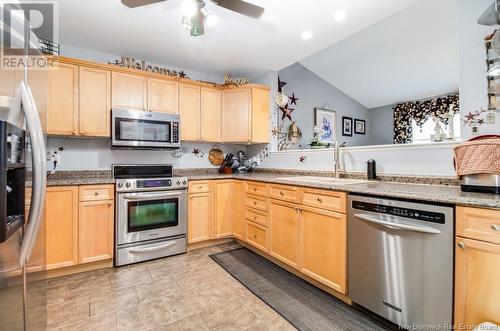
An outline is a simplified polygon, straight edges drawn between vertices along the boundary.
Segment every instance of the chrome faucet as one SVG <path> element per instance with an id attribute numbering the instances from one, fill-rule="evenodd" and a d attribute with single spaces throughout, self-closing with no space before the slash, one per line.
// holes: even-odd
<path id="1" fill-rule="evenodd" d="M 335 141 L 334 146 L 334 154 L 335 164 L 334 166 L 335 178 L 340 178 L 340 170 L 341 172 L 340 165 L 340 152 L 339 148 L 341 147 L 345 147 L 346 143 L 339 144 L 338 141 Z"/>

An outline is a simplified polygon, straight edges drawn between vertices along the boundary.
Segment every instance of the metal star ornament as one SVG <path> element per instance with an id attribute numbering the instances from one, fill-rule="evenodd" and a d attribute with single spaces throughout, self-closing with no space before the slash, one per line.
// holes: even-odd
<path id="1" fill-rule="evenodd" d="M 64 146 L 59 146 L 58 149 L 58 151 L 63 152 L 65 150 Z"/>
<path id="2" fill-rule="evenodd" d="M 287 84 L 287 82 L 281 81 L 280 77 L 278 75 L 278 92 L 282 92 L 283 91 L 283 87 Z"/>
<path id="3" fill-rule="evenodd" d="M 300 99 L 296 97 L 295 98 L 294 92 L 290 98 L 289 96 L 291 106 L 292 104 L 297 105 L 297 103 L 296 102 Z"/>
<path id="4" fill-rule="evenodd" d="M 179 73 L 179 77 L 182 78 L 186 78 L 187 75 L 186 74 L 184 71 L 180 71 Z"/>
<path id="5" fill-rule="evenodd" d="M 305 156 L 300 156 L 299 159 L 300 162 L 303 163 L 304 163 L 307 157 Z"/>
<path id="6" fill-rule="evenodd" d="M 291 113 L 296 109 L 292 109 L 288 107 L 288 104 L 283 107 L 279 107 L 282 112 L 283 112 L 282 116 L 282 120 L 284 120 L 285 118 L 289 118 L 287 119 L 292 120 Z"/>

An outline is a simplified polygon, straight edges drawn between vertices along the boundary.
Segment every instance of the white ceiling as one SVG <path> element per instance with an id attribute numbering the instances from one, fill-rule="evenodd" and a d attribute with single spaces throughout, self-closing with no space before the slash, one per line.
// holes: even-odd
<path id="1" fill-rule="evenodd" d="M 168 64 L 181 68 L 216 74 L 227 72 L 252 75 L 268 70 L 279 70 L 340 40 L 371 25 L 381 21 L 410 6 L 420 0 L 249 0 L 247 1 L 267 8 L 260 20 L 251 19 L 217 6 L 208 1 L 207 9 L 219 17 L 219 23 L 214 27 L 206 30 L 206 35 L 201 37 L 191 37 L 181 26 L 181 13 L 179 9 L 182 0 L 172 0 L 135 9 L 130 9 L 122 5 L 119 0 L 59 0 L 60 22 L 59 34 L 61 44 L 112 54 L 131 56 L 162 64 Z M 347 19 L 341 23 L 334 22 L 333 12 L 344 9 L 347 13 Z M 313 38 L 307 41 L 302 40 L 301 35 L 304 30 L 312 30 Z"/>
<path id="2" fill-rule="evenodd" d="M 417 4 L 382 22 L 357 33 L 337 43 L 330 47 L 300 61 L 301 64 L 366 107 L 371 108 L 436 96 L 451 92 L 458 91 L 459 74 L 458 69 L 457 9 L 455 0 L 422 0 Z"/>

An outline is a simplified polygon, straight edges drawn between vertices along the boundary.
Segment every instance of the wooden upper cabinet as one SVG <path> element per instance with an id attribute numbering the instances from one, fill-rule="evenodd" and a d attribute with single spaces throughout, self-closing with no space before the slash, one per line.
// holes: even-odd
<path id="1" fill-rule="evenodd" d="M 46 197 L 45 215 L 46 243 L 46 260 L 47 270 L 75 265 L 78 264 L 78 187 L 51 187 L 47 188 Z"/>
<path id="2" fill-rule="evenodd" d="M 200 127 L 200 107 L 201 91 L 199 86 L 184 84 L 180 84 L 179 89 L 179 101 L 180 123 L 180 131 L 181 141 L 199 141 L 201 136 Z"/>
<path id="3" fill-rule="evenodd" d="M 222 109 L 221 100 L 221 91 L 216 89 L 206 88 L 201 88 L 201 140 L 209 142 L 221 142 L 221 113 Z"/>
<path id="4" fill-rule="evenodd" d="M 270 139 L 270 95 L 269 90 L 261 88 L 252 88 L 252 101 L 251 120 L 252 124 L 251 133 L 251 143 L 269 143 Z"/>
<path id="5" fill-rule="evenodd" d="M 477 325 L 485 321 L 500 324 L 500 303 L 498 298 L 500 297 L 500 245 L 474 240 L 457 237 L 456 241 L 455 262 L 455 325 Z"/>
<path id="6" fill-rule="evenodd" d="M 288 264 L 293 267 L 298 268 L 299 260 L 299 248 L 300 220 L 299 209 L 296 204 L 287 203 L 275 200 L 271 200 L 270 205 L 270 254 L 274 257 L 283 262 Z"/>
<path id="7" fill-rule="evenodd" d="M 79 134 L 85 136 L 95 136 L 110 137 L 111 86 L 111 75 L 110 71 L 80 66 L 79 71 Z"/>
<path id="8" fill-rule="evenodd" d="M 234 88 L 222 91 L 222 125 L 221 129 L 223 142 L 232 142 L 249 143 L 251 139 L 250 135 L 251 133 L 250 129 L 251 113 L 250 115 L 251 107 L 251 88 Z"/>
<path id="9" fill-rule="evenodd" d="M 300 250 L 301 262 L 301 272 L 314 279 L 332 288 L 341 293 L 346 294 L 347 274 L 347 228 L 346 215 L 314 208 L 307 207 L 303 207 L 300 212 L 301 216 L 301 246 Z"/>
<path id="10" fill-rule="evenodd" d="M 79 203 L 79 218 L 78 222 L 79 234 L 78 243 L 79 259 L 79 263 L 86 263 L 109 259 L 113 258 L 114 234 L 114 204 L 113 200 L 101 200 L 99 201 L 85 201 Z"/>
<path id="11" fill-rule="evenodd" d="M 78 84 L 78 80 L 79 73 L 78 66 L 62 63 L 58 63 L 57 67 L 49 71 L 48 76 L 47 105 L 46 115 L 45 124 L 45 131 L 47 134 L 62 135 L 78 135 L 78 97 L 79 91 Z"/>
<path id="12" fill-rule="evenodd" d="M 233 235 L 233 226 L 234 206 L 232 184 L 232 180 L 219 180 L 213 182 L 213 193 L 214 201 L 213 199 L 214 213 L 214 238 L 220 238 L 227 237 Z"/>
<path id="13" fill-rule="evenodd" d="M 151 78 L 148 78 L 148 111 L 171 113 L 178 114 L 179 112 L 179 94 L 178 92 L 179 88 L 179 84 L 176 82 Z"/>
<path id="14" fill-rule="evenodd" d="M 116 72 L 112 72 L 112 108 L 122 108 L 136 110 L 148 110 L 147 99 L 147 78 L 142 76 L 122 73 Z"/>
<path id="15" fill-rule="evenodd" d="M 18 70 L 0 70 L 0 96 L 6 96 L 10 97 L 14 96 L 14 94 L 19 84 L 22 80 L 23 76 L 22 71 Z"/>

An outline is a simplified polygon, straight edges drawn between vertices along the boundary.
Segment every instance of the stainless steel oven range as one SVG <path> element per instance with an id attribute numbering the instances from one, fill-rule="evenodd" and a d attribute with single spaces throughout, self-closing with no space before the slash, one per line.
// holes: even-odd
<path id="1" fill-rule="evenodd" d="M 187 177 L 172 177 L 172 165 L 113 165 L 113 172 L 116 183 L 115 259 L 115 266 L 120 266 L 186 252 L 187 204 Z"/>

